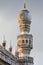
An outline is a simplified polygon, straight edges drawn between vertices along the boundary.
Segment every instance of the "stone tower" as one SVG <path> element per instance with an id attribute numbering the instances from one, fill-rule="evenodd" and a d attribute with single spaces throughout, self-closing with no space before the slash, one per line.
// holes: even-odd
<path id="1" fill-rule="evenodd" d="M 30 51 L 31 51 L 33 47 L 32 40 L 33 42 L 33 38 L 32 34 L 29 34 L 31 21 L 30 14 L 30 13 L 26 8 L 26 4 L 24 4 L 24 9 L 19 12 L 18 16 L 18 20 L 20 31 L 20 35 L 17 36 L 17 49 L 16 53 L 17 61 L 18 65 L 20 64 L 20 65 L 24 64 L 22 65 L 33 65 L 33 58 L 28 55 L 30 55 Z"/>

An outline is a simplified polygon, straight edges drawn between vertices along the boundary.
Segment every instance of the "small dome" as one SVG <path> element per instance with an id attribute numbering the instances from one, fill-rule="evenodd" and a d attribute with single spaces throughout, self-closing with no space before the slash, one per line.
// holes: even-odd
<path id="1" fill-rule="evenodd" d="M 21 34 L 23 32 L 29 32 L 30 30 L 31 18 L 30 12 L 26 9 L 26 4 L 24 4 L 24 9 L 20 11 L 18 15 L 18 19 L 20 30 Z"/>
<path id="2" fill-rule="evenodd" d="M 18 16 L 18 18 L 19 22 L 21 20 L 29 21 L 27 22 L 31 23 L 31 17 L 30 12 L 26 9 L 22 10 L 21 10 Z"/>

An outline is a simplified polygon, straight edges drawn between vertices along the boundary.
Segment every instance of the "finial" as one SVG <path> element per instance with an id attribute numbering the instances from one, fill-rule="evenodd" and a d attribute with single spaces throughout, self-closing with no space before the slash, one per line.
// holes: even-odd
<path id="1" fill-rule="evenodd" d="M 26 3 L 24 3 L 24 8 L 26 8 Z"/>
<path id="2" fill-rule="evenodd" d="M 5 35 L 3 37 L 2 47 L 5 48 L 6 44 Z"/>
<path id="3" fill-rule="evenodd" d="M 3 35 L 3 41 L 5 41 L 5 35 Z"/>
<path id="4" fill-rule="evenodd" d="M 10 40 L 9 49 L 8 47 L 9 52 L 12 52 L 12 47 L 11 42 Z"/>

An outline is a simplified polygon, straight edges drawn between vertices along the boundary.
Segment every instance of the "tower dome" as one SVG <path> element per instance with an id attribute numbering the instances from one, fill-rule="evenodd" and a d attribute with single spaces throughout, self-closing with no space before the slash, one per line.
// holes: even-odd
<path id="1" fill-rule="evenodd" d="M 28 24 L 32 23 L 31 22 L 30 12 L 26 9 L 22 10 L 21 10 L 18 16 L 19 23 L 21 20 L 24 21 L 22 20 L 27 21 Z M 24 23 L 24 22 L 23 21 L 23 23 Z"/>
<path id="2" fill-rule="evenodd" d="M 24 3 L 24 9 L 20 11 L 18 15 L 18 19 L 20 30 L 20 32 L 29 32 L 30 31 L 30 27 L 31 21 L 30 12 L 26 9 L 26 5 Z"/>

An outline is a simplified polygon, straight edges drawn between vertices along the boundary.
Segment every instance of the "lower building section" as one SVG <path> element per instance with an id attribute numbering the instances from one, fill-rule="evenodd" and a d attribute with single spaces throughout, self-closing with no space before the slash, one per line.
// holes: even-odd
<path id="1" fill-rule="evenodd" d="M 1 59 L 0 60 L 0 65 L 10 65 L 10 64 L 6 62 Z"/>
<path id="2" fill-rule="evenodd" d="M 1 46 L 0 47 L 0 65 L 15 65 L 16 62 L 16 58 L 9 52 L 4 48 Z"/>

